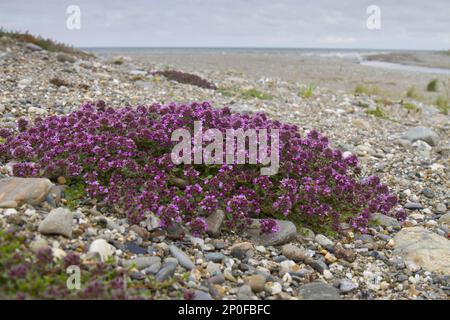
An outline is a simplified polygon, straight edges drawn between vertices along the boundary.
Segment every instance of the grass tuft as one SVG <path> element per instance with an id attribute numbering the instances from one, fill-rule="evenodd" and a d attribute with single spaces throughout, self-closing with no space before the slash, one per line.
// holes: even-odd
<path id="1" fill-rule="evenodd" d="M 304 98 L 307 99 L 311 98 L 313 96 L 315 88 L 318 87 L 314 84 L 310 84 L 305 88 L 300 90 L 298 94 L 299 96 Z"/>
<path id="2" fill-rule="evenodd" d="M 435 101 L 435 104 L 440 111 L 444 114 L 447 115 L 449 114 L 450 104 L 450 100 L 447 98 L 443 96 L 438 96 Z"/>
<path id="3" fill-rule="evenodd" d="M 266 93 L 260 91 L 254 88 L 252 88 L 247 90 L 246 90 L 241 93 L 241 96 L 246 99 L 255 98 L 263 100 L 269 100 L 273 97 L 272 96 Z"/>
<path id="4" fill-rule="evenodd" d="M 377 86 L 365 86 L 361 84 L 360 84 L 356 86 L 354 92 L 356 94 L 365 94 L 370 96 L 371 95 L 380 95 L 381 93 L 381 91 L 379 87 Z"/>
<path id="5" fill-rule="evenodd" d="M 62 52 L 70 54 L 74 54 L 80 56 L 92 56 L 89 54 L 76 49 L 71 46 L 52 40 L 48 38 L 44 38 L 40 36 L 36 36 L 32 35 L 27 31 L 23 33 L 16 31 L 10 31 L 0 27 L 0 37 L 5 37 L 17 40 L 22 42 L 35 44 L 36 45 L 47 51 L 54 52 Z"/>
<path id="6" fill-rule="evenodd" d="M 429 92 L 437 92 L 438 90 L 438 79 L 434 79 L 430 81 L 427 86 L 426 89 Z"/>

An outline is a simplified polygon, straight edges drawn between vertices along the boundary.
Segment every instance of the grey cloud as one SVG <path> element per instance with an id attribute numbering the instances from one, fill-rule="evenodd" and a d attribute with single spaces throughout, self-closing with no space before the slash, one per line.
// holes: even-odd
<path id="1" fill-rule="evenodd" d="M 373 1 L 357 0 L 341 1 L 323 0 L 311 1 L 289 0 L 274 1 L 264 0 L 138 0 L 120 1 L 78 0 L 48 1 L 1 0 L 0 5 L 0 26 L 11 29 L 26 30 L 79 46 L 205 46 L 324 47 L 384 48 L 439 49 L 450 48 L 450 20 L 447 15 L 450 10 L 450 2 L 446 0 L 425 1 L 421 0 L 399 1 L 377 0 Z M 64 26 L 67 16 L 66 9 L 69 4 L 79 5 L 82 13 L 82 30 L 69 30 Z M 366 28 L 366 7 L 372 4 L 380 5 L 382 30 L 372 31 Z"/>

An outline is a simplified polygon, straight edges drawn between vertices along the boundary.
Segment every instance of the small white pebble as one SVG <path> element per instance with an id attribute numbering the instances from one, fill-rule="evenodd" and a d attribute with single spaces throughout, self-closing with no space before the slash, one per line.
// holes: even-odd
<path id="1" fill-rule="evenodd" d="M 325 279 L 330 280 L 333 278 L 333 274 L 328 270 L 324 270 L 323 275 Z"/>
<path id="2" fill-rule="evenodd" d="M 266 248 L 263 246 L 256 246 L 255 249 L 259 252 L 264 253 L 266 252 Z"/>

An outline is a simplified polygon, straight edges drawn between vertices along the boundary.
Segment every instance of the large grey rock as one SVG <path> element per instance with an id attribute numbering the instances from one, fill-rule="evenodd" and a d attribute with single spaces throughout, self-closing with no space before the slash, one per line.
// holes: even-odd
<path id="1" fill-rule="evenodd" d="M 420 126 L 409 129 L 402 137 L 402 138 L 412 142 L 419 140 L 425 141 L 427 143 L 431 146 L 436 146 L 439 142 L 439 137 L 437 133 L 436 133 L 431 129 L 426 127 Z"/>
<path id="2" fill-rule="evenodd" d="M 58 53 L 56 57 L 57 61 L 62 62 L 67 62 L 74 63 L 76 61 L 75 57 L 72 56 L 68 54 L 62 53 Z"/>
<path id="3" fill-rule="evenodd" d="M 403 228 L 394 238 L 394 250 L 393 254 L 402 257 L 405 261 L 409 261 L 414 263 L 426 270 L 432 272 L 441 273 L 446 275 L 450 275 L 450 240 L 436 234 L 422 227 Z"/>
<path id="4" fill-rule="evenodd" d="M 372 215 L 371 220 L 376 222 L 380 224 L 381 226 L 386 227 L 400 228 L 401 226 L 398 220 L 392 217 L 379 213 L 376 213 Z"/>
<path id="5" fill-rule="evenodd" d="M 35 44 L 31 43 L 27 43 L 25 46 L 25 48 L 31 51 L 42 51 L 43 49 L 43 48 Z"/>
<path id="6" fill-rule="evenodd" d="M 52 186 L 50 180 L 43 178 L 21 178 L 14 177 L 8 178 L 0 179 L 0 208 L 6 208 L 4 207 L 12 208 L 20 206 L 26 203 L 34 206 L 38 205 L 44 201 Z"/>
<path id="7" fill-rule="evenodd" d="M 73 214 L 70 210 L 63 208 L 58 208 L 51 211 L 47 216 L 40 224 L 38 230 L 42 234 L 47 234 L 62 235 L 69 238 L 72 236 L 72 228 Z"/>
<path id="8" fill-rule="evenodd" d="M 172 256 L 177 259 L 179 264 L 183 267 L 188 270 L 195 268 L 195 266 L 193 262 L 191 261 L 190 257 L 177 247 L 174 245 L 170 245 L 170 247 L 169 248 Z"/>
<path id="9" fill-rule="evenodd" d="M 273 246 L 282 245 L 287 243 L 291 241 L 296 237 L 297 231 L 295 224 L 290 221 L 282 220 L 275 220 L 279 227 L 279 231 L 272 233 L 261 233 L 260 228 L 260 219 L 253 219 L 252 223 L 247 232 L 252 236 L 252 240 L 265 246 Z"/>
<path id="10" fill-rule="evenodd" d="M 313 282 L 304 285 L 300 287 L 299 292 L 299 299 L 304 300 L 342 300 L 337 289 L 327 284 L 322 283 L 318 282 Z"/>
<path id="11" fill-rule="evenodd" d="M 208 228 L 207 233 L 211 236 L 218 236 L 221 230 L 221 227 L 225 217 L 225 212 L 224 214 L 223 210 L 218 209 L 204 220 L 206 221 Z"/>

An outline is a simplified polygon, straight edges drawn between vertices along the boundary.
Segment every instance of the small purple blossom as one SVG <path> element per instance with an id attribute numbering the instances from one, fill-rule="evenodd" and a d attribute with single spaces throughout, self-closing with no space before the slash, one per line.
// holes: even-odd
<path id="1" fill-rule="evenodd" d="M 260 223 L 262 233 L 274 233 L 278 232 L 280 228 L 276 221 L 272 219 L 262 219 Z"/>

